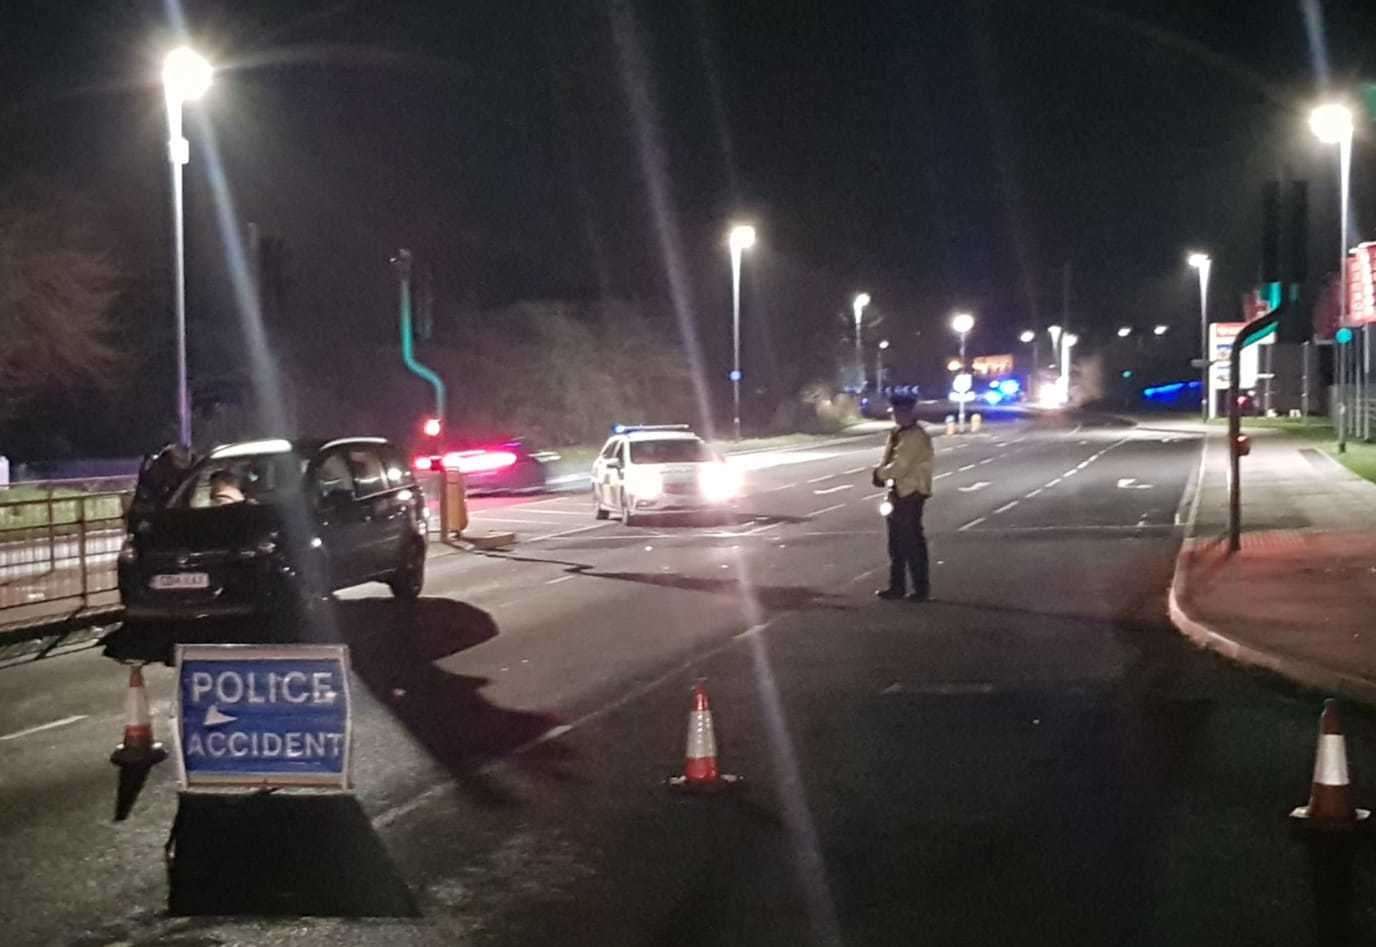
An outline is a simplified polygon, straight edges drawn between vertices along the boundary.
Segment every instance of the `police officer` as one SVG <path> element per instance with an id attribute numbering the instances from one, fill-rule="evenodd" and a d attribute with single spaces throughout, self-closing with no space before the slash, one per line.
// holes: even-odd
<path id="1" fill-rule="evenodd" d="M 922 522 L 925 501 L 932 495 L 934 452 L 930 438 L 915 416 L 915 397 L 896 394 L 891 400 L 891 410 L 897 426 L 890 432 L 882 461 L 872 474 L 875 487 L 889 487 L 888 500 L 892 507 L 887 519 L 890 577 L 888 586 L 875 592 L 880 599 L 902 599 L 917 602 L 927 601 L 929 594 L 928 552 Z M 910 592 L 906 589 L 910 578 L 912 587 Z"/>

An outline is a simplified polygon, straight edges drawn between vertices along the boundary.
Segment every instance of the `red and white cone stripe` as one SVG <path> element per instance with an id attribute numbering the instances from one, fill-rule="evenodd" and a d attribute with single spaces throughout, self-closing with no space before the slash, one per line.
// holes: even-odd
<path id="1" fill-rule="evenodd" d="M 1307 805 L 1292 811 L 1291 816 L 1314 828 L 1351 828 L 1371 815 L 1368 810 L 1356 808 L 1353 804 L 1345 740 L 1336 701 L 1329 699 L 1325 703 L 1320 722 L 1310 799 Z"/>
<path id="2" fill-rule="evenodd" d="M 716 742 L 712 714 L 706 691 L 702 681 L 694 686 L 692 707 L 689 717 L 683 775 L 670 778 L 669 784 L 674 787 L 703 790 L 712 790 L 739 782 L 739 777 L 719 772 Z"/>

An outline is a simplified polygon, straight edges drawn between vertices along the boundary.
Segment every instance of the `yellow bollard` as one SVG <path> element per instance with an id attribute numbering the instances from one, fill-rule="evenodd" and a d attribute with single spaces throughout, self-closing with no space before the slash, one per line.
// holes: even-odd
<path id="1" fill-rule="evenodd" d="M 442 474 L 443 480 L 441 499 L 441 532 L 444 542 L 459 536 L 470 524 L 466 504 L 466 494 L 462 474 L 456 470 L 445 469 Z"/>
<path id="2" fill-rule="evenodd" d="M 970 423 L 970 429 L 972 433 L 978 432 L 981 428 L 982 424 L 982 415 L 978 413 L 971 414 Z"/>
<path id="3" fill-rule="evenodd" d="M 947 415 L 945 419 L 945 433 L 948 435 L 954 435 L 956 432 L 955 418 L 951 415 Z"/>

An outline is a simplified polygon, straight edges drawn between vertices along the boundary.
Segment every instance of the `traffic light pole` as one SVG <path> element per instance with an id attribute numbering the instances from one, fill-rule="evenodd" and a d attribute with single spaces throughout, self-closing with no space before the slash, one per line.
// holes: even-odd
<path id="1" fill-rule="evenodd" d="M 1252 341 L 1279 324 L 1288 303 L 1248 323 L 1242 328 L 1234 340 L 1230 357 L 1230 370 L 1228 396 L 1229 506 L 1229 534 L 1228 551 L 1230 555 L 1241 550 L 1240 458 L 1245 448 L 1241 432 L 1241 409 L 1239 396 L 1241 376 L 1241 356 L 1244 348 Z"/>

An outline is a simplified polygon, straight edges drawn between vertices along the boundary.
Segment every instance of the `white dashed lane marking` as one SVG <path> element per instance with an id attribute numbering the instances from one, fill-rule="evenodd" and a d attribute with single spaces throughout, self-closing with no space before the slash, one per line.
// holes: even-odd
<path id="1" fill-rule="evenodd" d="M 992 512 L 995 514 L 999 514 L 1007 511 L 1017 506 L 1019 502 L 1018 500 L 1013 500 L 997 508 Z"/>
<path id="2" fill-rule="evenodd" d="M 965 524 L 958 528 L 958 531 L 967 531 L 985 522 L 987 518 L 983 517 L 979 517 Z"/>

